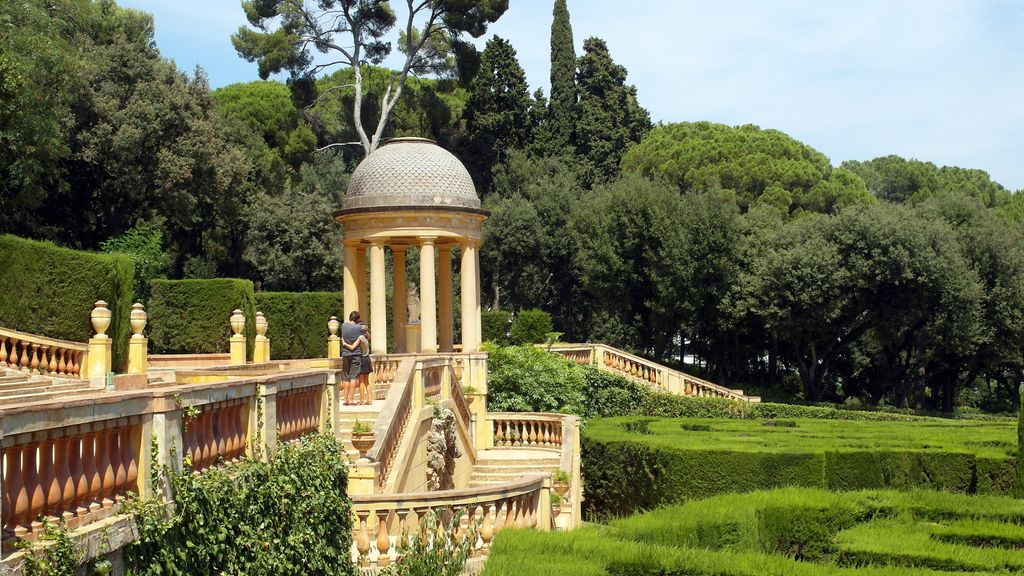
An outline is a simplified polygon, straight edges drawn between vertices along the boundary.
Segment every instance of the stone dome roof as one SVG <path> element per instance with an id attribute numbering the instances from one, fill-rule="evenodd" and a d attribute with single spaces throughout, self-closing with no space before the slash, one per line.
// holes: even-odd
<path id="1" fill-rule="evenodd" d="M 480 211 L 481 204 L 469 173 L 459 159 L 428 138 L 393 138 L 373 152 L 358 165 L 351 176 L 341 212 L 359 212 L 379 209 L 419 208 L 424 209 L 446 209 Z"/>

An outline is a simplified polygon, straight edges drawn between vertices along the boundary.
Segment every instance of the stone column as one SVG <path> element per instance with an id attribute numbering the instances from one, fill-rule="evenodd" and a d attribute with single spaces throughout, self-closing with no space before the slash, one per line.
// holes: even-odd
<path id="1" fill-rule="evenodd" d="M 421 311 L 420 326 L 421 330 L 420 353 L 431 354 L 437 352 L 437 315 L 435 265 L 435 246 L 433 237 L 426 237 L 421 239 L 420 258 L 420 291 Z"/>
<path id="2" fill-rule="evenodd" d="M 370 255 L 371 296 L 370 301 L 372 306 L 370 330 L 371 352 L 375 354 L 387 354 L 387 329 L 384 246 L 381 240 L 375 240 L 371 242 Z"/>
<path id="3" fill-rule="evenodd" d="M 453 284 L 450 246 L 438 247 L 438 309 L 439 333 L 439 352 L 452 352 L 454 348 L 453 303 Z"/>
<path id="4" fill-rule="evenodd" d="M 477 311 L 477 299 L 474 295 L 477 276 L 474 267 L 476 248 L 471 243 L 467 242 L 461 245 L 461 269 L 460 273 L 461 287 L 461 310 L 462 352 L 473 352 L 478 350 L 480 341 L 478 334 L 479 315 Z"/>
<path id="5" fill-rule="evenodd" d="M 359 301 L 357 271 L 357 257 L 355 244 L 350 243 L 346 243 L 344 247 L 343 295 L 344 303 L 344 313 L 342 321 L 347 321 L 351 312 L 357 310 L 359 306 Z"/>
<path id="6" fill-rule="evenodd" d="M 370 319 L 370 311 L 368 305 L 369 298 L 368 289 L 366 264 L 367 250 L 362 247 L 357 247 L 356 252 L 356 257 L 357 269 L 356 274 L 358 289 L 357 288 L 358 300 L 358 309 L 360 313 L 362 321 L 369 323 Z"/>
<path id="7" fill-rule="evenodd" d="M 395 352 L 400 353 L 408 351 L 405 340 L 405 324 L 408 320 L 407 301 L 406 260 L 406 246 L 392 246 L 393 272 L 392 326 Z"/>
<path id="8" fill-rule="evenodd" d="M 482 322 L 481 317 L 482 313 L 481 292 L 481 275 L 479 261 L 479 240 L 472 246 L 472 265 L 474 272 L 473 297 L 475 305 L 475 311 L 473 319 L 474 326 L 476 330 L 475 339 L 478 349 L 482 339 Z"/>

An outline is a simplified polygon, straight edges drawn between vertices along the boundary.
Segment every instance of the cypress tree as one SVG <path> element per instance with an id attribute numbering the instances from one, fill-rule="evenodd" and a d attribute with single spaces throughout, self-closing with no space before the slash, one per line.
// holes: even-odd
<path id="1" fill-rule="evenodd" d="M 496 36 L 488 41 L 482 54 L 480 70 L 471 85 L 464 115 L 466 120 L 466 144 L 463 157 L 481 193 L 486 195 L 490 190 L 493 167 L 506 159 L 510 150 L 524 148 L 531 139 L 531 100 L 525 74 L 517 59 L 515 50 L 508 41 Z"/>
<path id="2" fill-rule="evenodd" d="M 584 54 L 579 59 L 577 81 L 579 93 L 578 116 L 575 130 L 577 142 L 576 151 L 583 165 L 580 181 L 586 187 L 613 179 L 620 173 L 620 164 L 625 151 L 632 145 L 640 142 L 652 128 L 649 112 L 638 104 L 635 86 L 625 84 L 627 69 L 613 61 L 605 41 L 598 38 L 588 38 L 584 43 Z"/>
<path id="3" fill-rule="evenodd" d="M 551 84 L 548 122 L 552 152 L 557 152 L 574 142 L 574 128 L 577 102 L 576 73 L 576 61 L 570 17 L 565 0 L 555 0 L 551 33 L 551 59 L 550 78 Z"/>

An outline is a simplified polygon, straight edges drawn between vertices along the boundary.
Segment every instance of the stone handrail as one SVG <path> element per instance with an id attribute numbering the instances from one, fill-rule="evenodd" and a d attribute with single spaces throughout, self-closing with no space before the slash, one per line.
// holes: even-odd
<path id="1" fill-rule="evenodd" d="M 85 343 L 72 342 L 34 335 L 0 327 L 0 366 L 28 373 L 67 378 L 86 379 L 87 375 L 86 366 L 89 346 Z"/>
<path id="2" fill-rule="evenodd" d="M 467 399 L 462 389 L 461 380 L 461 376 L 458 366 L 461 366 L 462 359 L 458 359 L 458 364 L 451 366 L 451 372 L 449 380 L 450 396 L 454 403 L 459 414 L 466 426 L 471 428 L 473 422 L 470 407 Z"/>
<path id="3" fill-rule="evenodd" d="M 353 496 L 353 558 L 362 568 L 383 568 L 394 563 L 399 557 L 397 542 L 403 534 L 430 540 L 432 546 L 443 534 L 457 544 L 467 537 L 473 538 L 470 547 L 472 557 L 487 555 L 494 535 L 505 528 L 535 528 L 542 530 L 551 530 L 550 479 L 548 475 L 530 474 L 514 482 L 496 486 L 428 492 Z M 428 528 L 422 520 L 431 512 L 441 521 L 439 525 Z M 460 521 L 454 522 L 456 515 Z"/>
<path id="4" fill-rule="evenodd" d="M 551 347 L 550 351 L 581 364 L 594 364 L 600 369 L 620 375 L 651 386 L 659 390 L 689 396 L 726 398 L 754 402 L 760 401 L 758 397 L 745 396 L 741 390 L 732 390 L 686 373 L 666 367 L 657 363 L 613 347 L 601 344 L 568 344 Z"/>
<path id="5" fill-rule="evenodd" d="M 366 452 L 368 458 L 379 463 L 380 468 L 377 478 L 378 487 L 384 485 L 393 464 L 412 410 L 413 370 L 415 359 L 411 357 L 403 360 L 397 372 L 396 383 L 391 386 L 377 418 L 374 430 L 375 442 L 372 448 Z"/>
<path id="6" fill-rule="evenodd" d="M 562 448 L 564 416 L 559 414 L 537 413 L 495 413 L 487 415 L 492 424 L 494 448 L 554 448 L 558 449 Z"/>

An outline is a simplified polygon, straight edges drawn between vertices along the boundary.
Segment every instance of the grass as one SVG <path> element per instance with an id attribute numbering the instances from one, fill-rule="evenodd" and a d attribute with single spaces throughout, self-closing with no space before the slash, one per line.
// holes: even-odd
<path id="1" fill-rule="evenodd" d="M 1004 497 L 963 495 L 928 491 L 863 491 L 840 493 L 814 489 L 787 488 L 778 490 L 724 495 L 664 508 L 567 533 L 546 533 L 507 530 L 497 534 L 484 576 L 527 576 L 553 574 L 594 575 L 783 576 L 880 576 L 1024 573 L 1024 526 L 1024 502 Z"/>

